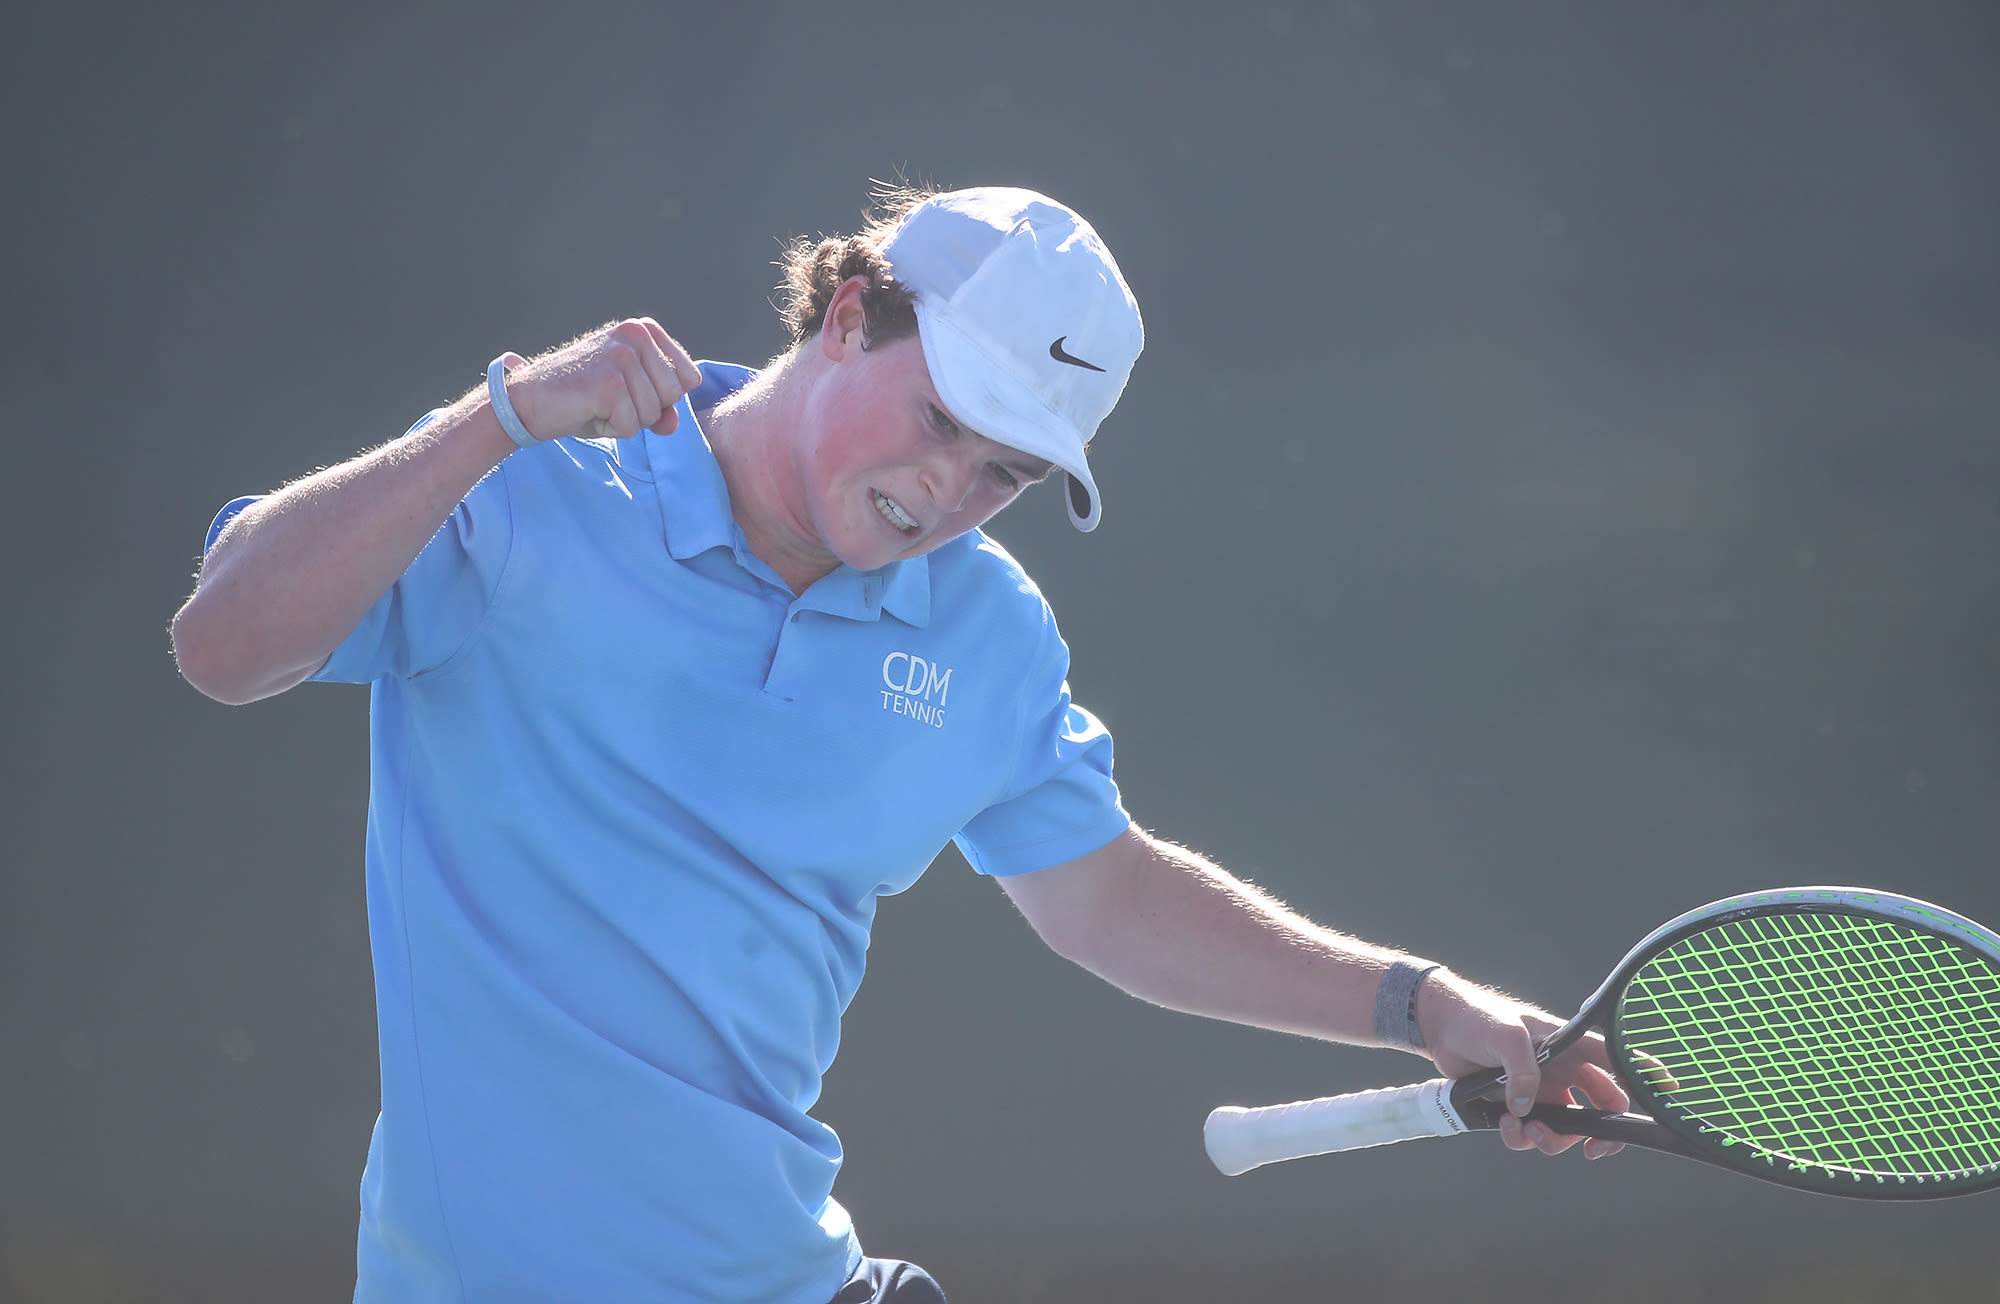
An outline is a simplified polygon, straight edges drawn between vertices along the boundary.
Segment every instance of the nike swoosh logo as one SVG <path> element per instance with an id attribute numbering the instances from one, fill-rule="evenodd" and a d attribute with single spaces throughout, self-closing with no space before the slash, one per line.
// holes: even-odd
<path id="1" fill-rule="evenodd" d="M 1056 339 L 1050 346 L 1050 356 L 1056 360 L 1070 365 L 1102 373 L 1104 369 L 1072 355 L 1062 348 L 1067 335 Z"/>

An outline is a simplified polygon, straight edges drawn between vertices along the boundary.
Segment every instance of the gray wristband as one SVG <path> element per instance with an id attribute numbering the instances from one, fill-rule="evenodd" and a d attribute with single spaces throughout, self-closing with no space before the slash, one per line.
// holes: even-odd
<path id="1" fill-rule="evenodd" d="M 1415 963 L 1400 960 L 1393 963 L 1384 974 L 1378 988 L 1374 1014 L 1374 1029 L 1377 1039 L 1385 1045 L 1420 1051 L 1426 1048 L 1416 1018 L 1418 992 L 1424 978 L 1441 965 L 1429 962 Z"/>
<path id="2" fill-rule="evenodd" d="M 487 383 L 489 402 L 496 417 L 507 434 L 520 448 L 532 448 L 540 442 L 524 425 L 512 405 L 506 390 L 504 354 L 492 360 L 487 370 Z"/>

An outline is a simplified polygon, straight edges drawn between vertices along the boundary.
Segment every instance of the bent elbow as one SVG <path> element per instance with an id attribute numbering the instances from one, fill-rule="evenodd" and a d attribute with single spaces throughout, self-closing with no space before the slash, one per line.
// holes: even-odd
<path id="1" fill-rule="evenodd" d="M 226 705 L 245 705 L 269 694 L 245 682 L 242 676 L 232 673 L 227 652 L 228 634 L 211 615 L 197 592 L 176 613 L 170 625 L 170 641 L 177 668 L 183 679 L 206 697 Z"/>
<path id="2" fill-rule="evenodd" d="M 174 615 L 169 628 L 171 650 L 179 673 L 186 682 L 211 699 L 231 704 L 222 680 L 209 624 L 199 615 L 198 596 L 189 598 Z"/>

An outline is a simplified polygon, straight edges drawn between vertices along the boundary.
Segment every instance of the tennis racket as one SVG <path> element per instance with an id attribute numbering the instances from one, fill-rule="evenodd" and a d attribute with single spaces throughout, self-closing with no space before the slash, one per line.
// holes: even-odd
<path id="1" fill-rule="evenodd" d="M 1801 1190 L 1872 1199 L 1927 1199 L 1966 1194 L 2000 1185 L 2000 936 L 1975 922 L 1925 902 L 1865 888 L 1803 887 L 1754 893 L 1715 902 L 1665 923 L 1632 950 L 1569 1022 L 1537 1046 L 1540 1061 L 1560 1054 L 1591 1030 L 1604 1034 L 1611 1068 L 1633 1102 L 1624 1115 L 1543 1102 L 1527 1114 L 1560 1134 L 1599 1137 L 1682 1156 Z M 1462 1077 L 1260 1108 L 1221 1107 L 1206 1120 L 1206 1150 L 1222 1173 L 1233 1175 L 1280 1160 L 1498 1127 L 1505 1078 L 1495 1068 Z"/>

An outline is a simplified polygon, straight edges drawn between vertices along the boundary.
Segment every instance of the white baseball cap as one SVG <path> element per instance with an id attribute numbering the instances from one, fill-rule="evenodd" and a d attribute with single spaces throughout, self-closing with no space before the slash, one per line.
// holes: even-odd
<path id="1" fill-rule="evenodd" d="M 1068 474 L 1066 502 L 1071 522 L 1082 531 L 1097 527 L 1102 505 L 1086 460 L 1085 447 L 1120 396 L 1145 340 L 1138 306 L 1104 243 L 1083 217 L 1056 201 L 1025 188 L 981 187 L 933 195 L 906 215 L 880 249 L 894 277 L 913 292 L 920 338 L 933 384 L 949 412 L 964 425 L 996 441 L 1054 463 Z"/>

